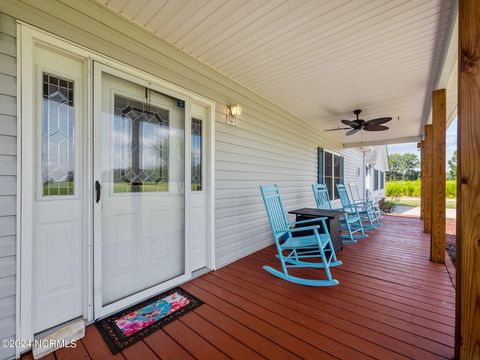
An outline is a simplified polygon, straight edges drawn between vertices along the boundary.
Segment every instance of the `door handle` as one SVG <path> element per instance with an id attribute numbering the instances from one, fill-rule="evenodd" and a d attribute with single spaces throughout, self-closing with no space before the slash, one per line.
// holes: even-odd
<path id="1" fill-rule="evenodd" d="M 100 200 L 101 194 L 101 185 L 99 181 L 98 180 L 95 182 L 96 198 L 96 202 L 97 204 Z"/>

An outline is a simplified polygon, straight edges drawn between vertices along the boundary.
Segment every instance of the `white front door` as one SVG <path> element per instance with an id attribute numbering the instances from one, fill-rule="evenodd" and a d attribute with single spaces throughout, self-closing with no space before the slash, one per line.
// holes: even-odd
<path id="1" fill-rule="evenodd" d="M 98 318 L 173 286 L 190 278 L 188 235 L 184 228 L 188 222 L 189 192 L 185 191 L 190 174 L 189 159 L 190 120 L 185 115 L 189 102 L 180 95 L 157 87 L 153 88 L 148 82 L 95 62 L 94 67 L 94 114 L 94 178 L 95 182 L 94 237 L 95 288 L 95 317 Z"/>
<path id="2" fill-rule="evenodd" d="M 35 334 L 79 317 L 90 321 L 147 298 L 190 279 L 192 271 L 205 267 L 215 269 L 214 242 L 214 152 L 215 102 L 143 72 L 23 24 L 20 28 L 21 110 L 21 158 L 19 232 L 18 316 L 20 320 L 19 337 L 31 340 Z"/>
<path id="3" fill-rule="evenodd" d="M 23 166 L 22 183 L 24 194 L 30 194 L 23 204 L 32 209 L 31 218 L 26 219 L 32 224 L 23 235 L 32 238 L 32 331 L 36 333 L 83 315 L 85 310 L 85 275 L 86 237 L 85 214 L 85 190 L 83 144 L 86 121 L 84 108 L 85 70 L 85 62 L 48 48 L 38 46 L 33 49 L 34 69 L 32 73 L 33 109 L 32 123 L 28 122 L 22 124 L 24 137 L 33 139 L 33 144 L 25 144 L 24 150 L 29 149 L 22 161 L 26 161 L 31 165 Z"/>

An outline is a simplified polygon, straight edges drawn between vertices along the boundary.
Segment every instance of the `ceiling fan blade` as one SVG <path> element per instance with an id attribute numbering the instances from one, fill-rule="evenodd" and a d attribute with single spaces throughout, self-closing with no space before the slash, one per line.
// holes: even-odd
<path id="1" fill-rule="evenodd" d="M 356 122 L 351 120 L 341 120 L 342 123 L 349 126 L 353 126 L 356 125 Z"/>
<path id="2" fill-rule="evenodd" d="M 331 131 L 344 130 L 352 129 L 349 127 L 343 127 L 345 128 L 341 128 L 327 129 L 323 131 Z"/>
<path id="3" fill-rule="evenodd" d="M 389 128 L 389 127 L 381 125 L 369 125 L 364 128 L 365 131 L 381 131 L 388 130 Z"/>
<path id="4" fill-rule="evenodd" d="M 380 125 L 388 122 L 392 120 L 392 118 L 390 117 L 385 117 L 383 118 L 379 118 L 373 119 L 366 121 L 367 126 L 374 125 Z"/>
<path id="5" fill-rule="evenodd" d="M 361 130 L 359 129 L 352 129 L 347 132 L 346 133 L 347 137 L 348 136 L 352 135 L 359 131 Z"/>

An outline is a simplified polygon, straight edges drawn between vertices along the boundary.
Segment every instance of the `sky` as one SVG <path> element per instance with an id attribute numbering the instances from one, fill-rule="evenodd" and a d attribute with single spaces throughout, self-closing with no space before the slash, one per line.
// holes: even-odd
<path id="1" fill-rule="evenodd" d="M 446 137 L 446 153 L 447 167 L 447 171 L 449 170 L 448 161 L 452 156 L 454 151 L 457 149 L 457 117 L 452 122 L 447 130 Z M 404 154 L 405 153 L 414 153 L 418 155 L 420 154 L 417 148 L 417 143 L 407 143 L 403 144 L 396 144 L 387 146 L 389 155 L 396 153 Z"/>

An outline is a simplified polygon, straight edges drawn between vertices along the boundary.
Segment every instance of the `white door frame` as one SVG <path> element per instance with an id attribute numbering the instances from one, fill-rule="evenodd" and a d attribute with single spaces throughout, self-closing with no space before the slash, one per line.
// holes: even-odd
<path id="1" fill-rule="evenodd" d="M 17 265 L 16 288 L 16 339 L 22 342 L 33 340 L 33 332 L 31 320 L 32 298 L 32 257 L 33 241 L 31 231 L 33 222 L 31 201 L 34 195 L 27 189 L 33 179 L 26 179 L 22 177 L 23 170 L 32 165 L 32 159 L 24 159 L 24 154 L 32 151 L 32 129 L 25 128 L 27 124 L 32 124 L 35 118 L 31 105 L 33 101 L 32 94 L 33 49 L 36 44 L 58 49 L 68 54 L 85 60 L 87 70 L 85 102 L 85 139 L 85 175 L 88 180 L 85 185 L 86 202 L 87 238 L 85 242 L 86 262 L 86 297 L 85 318 L 89 321 L 93 321 L 94 276 L 93 271 L 93 140 L 93 84 L 92 63 L 95 61 L 136 77 L 148 83 L 150 88 L 156 87 L 164 91 L 170 91 L 185 97 L 189 101 L 197 102 L 209 108 L 209 123 L 207 168 L 209 179 L 207 187 L 209 192 L 208 203 L 209 214 L 208 229 L 208 268 L 215 270 L 215 217 L 214 210 L 215 188 L 215 101 L 209 99 L 135 68 L 51 34 L 20 21 L 17 21 L 17 112 L 18 116 L 17 129 L 17 172 L 18 176 L 17 189 L 17 242 L 16 261 Z M 16 351 L 18 355 L 28 349 L 19 347 Z M 184 117 L 191 119 L 188 105 Z"/>

